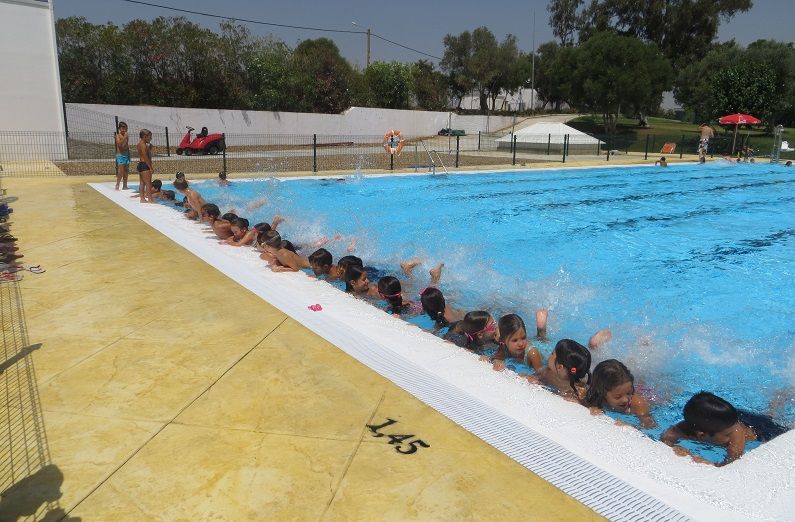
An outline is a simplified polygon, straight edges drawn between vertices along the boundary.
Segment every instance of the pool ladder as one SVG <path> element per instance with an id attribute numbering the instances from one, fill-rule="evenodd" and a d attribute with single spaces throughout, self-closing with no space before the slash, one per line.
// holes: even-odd
<path id="1" fill-rule="evenodd" d="M 434 149 L 428 149 L 424 141 L 425 140 L 421 140 L 422 145 L 428 155 L 433 170 L 433 174 L 436 174 L 436 162 L 434 159 L 434 153 L 436 156 L 436 158 L 446 174 L 450 174 L 449 173 L 444 164 L 438 151 Z"/>

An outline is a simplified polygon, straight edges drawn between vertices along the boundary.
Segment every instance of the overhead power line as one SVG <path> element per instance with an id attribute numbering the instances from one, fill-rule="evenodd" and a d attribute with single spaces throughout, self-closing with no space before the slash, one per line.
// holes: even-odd
<path id="1" fill-rule="evenodd" d="M 333 33 L 358 34 L 367 34 L 367 31 L 355 30 L 345 30 L 283 24 L 243 18 L 231 16 L 227 16 L 168 6 L 137 0 L 119 0 L 127 3 L 143 5 L 183 13 L 225 20 L 231 20 L 239 22 L 275 27 L 313 31 Z M 377 38 L 394 45 L 437 60 L 441 60 L 441 58 L 388 39 L 370 31 L 371 36 Z"/>

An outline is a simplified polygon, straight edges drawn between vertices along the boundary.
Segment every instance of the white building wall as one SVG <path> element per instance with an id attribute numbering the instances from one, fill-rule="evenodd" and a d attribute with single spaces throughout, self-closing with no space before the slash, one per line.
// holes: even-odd
<path id="1" fill-rule="evenodd" d="M 206 126 L 210 132 L 224 132 L 228 134 L 298 134 L 339 135 L 382 135 L 391 129 L 399 129 L 403 135 L 432 135 L 446 127 L 466 130 L 468 134 L 475 134 L 479 131 L 495 132 L 513 124 L 513 117 L 461 116 L 452 113 L 353 107 L 341 114 L 323 114 L 188 108 L 91 104 L 67 104 L 68 111 L 84 109 L 112 116 L 118 116 L 121 120 L 130 119 L 156 126 L 169 127 L 169 132 L 178 135 L 184 132 L 185 126 L 189 125 L 197 129 Z M 89 118 L 83 123 L 69 120 L 69 132 L 96 132 L 106 130 L 93 128 Z M 138 129 L 130 128 L 131 133 L 136 134 Z"/>
<path id="2" fill-rule="evenodd" d="M 3 77 L 0 83 L 0 135 L 5 131 L 28 131 L 64 133 L 64 122 L 52 6 L 49 0 L 0 0 L 0 61 Z M 61 137 L 48 142 L 48 155 L 55 159 L 65 153 L 65 140 Z M 11 155 L 8 146 L 15 141 L 7 136 L 0 138 L 0 144 L 7 155 Z"/>

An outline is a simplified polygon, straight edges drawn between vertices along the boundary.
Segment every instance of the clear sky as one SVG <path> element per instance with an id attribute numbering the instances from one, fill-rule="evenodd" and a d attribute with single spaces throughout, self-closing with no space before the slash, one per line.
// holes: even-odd
<path id="1" fill-rule="evenodd" d="M 488 27 L 500 41 L 508 32 L 517 36 L 520 48 L 526 52 L 533 49 L 533 18 L 535 13 L 535 46 L 554 39 L 549 25 L 546 0 L 451 1 L 441 0 L 382 2 L 359 0 L 332 0 L 323 2 L 303 0 L 147 0 L 151 3 L 221 15 L 231 18 L 244 18 L 282 24 L 354 31 L 369 28 L 377 35 L 441 58 L 444 51 L 442 40 L 446 34 L 456 34 L 482 26 Z M 795 35 L 795 17 L 792 0 L 756 0 L 752 9 L 721 25 L 718 40 L 723 41 L 733 38 L 744 45 L 759 39 L 772 39 L 793 43 Z M 175 12 L 158 8 L 126 3 L 120 0 L 53 0 L 56 17 L 83 16 L 93 23 L 113 22 L 119 26 L 135 18 L 150 19 L 159 16 L 178 16 Z M 366 53 L 366 37 L 361 34 L 326 33 L 315 31 L 248 25 L 255 34 L 266 35 L 271 34 L 292 46 L 304 39 L 325 36 L 333 39 L 343 54 L 353 65 L 364 66 Z M 372 37 L 371 61 L 399 61 L 412 62 L 421 58 L 432 59 Z M 195 22 L 214 29 L 218 28 L 218 20 L 200 16 L 184 15 Z M 360 27 L 351 25 L 355 21 Z"/>

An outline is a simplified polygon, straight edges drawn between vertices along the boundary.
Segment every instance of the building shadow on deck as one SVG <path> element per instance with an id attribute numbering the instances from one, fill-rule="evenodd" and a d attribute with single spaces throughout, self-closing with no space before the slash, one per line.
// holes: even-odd
<path id="1" fill-rule="evenodd" d="M 53 522 L 63 520 L 78 522 L 80 518 L 70 518 L 59 504 L 64 476 L 60 469 L 51 462 L 32 357 L 32 353 L 41 347 L 41 343 L 30 345 L 25 319 L 21 289 L 18 282 L 2 282 L 0 286 L 0 321 L 2 328 L 0 351 L 0 410 L 0 462 L 0 521 L 42 521 Z"/>

